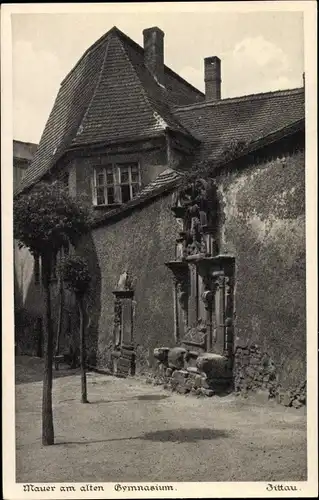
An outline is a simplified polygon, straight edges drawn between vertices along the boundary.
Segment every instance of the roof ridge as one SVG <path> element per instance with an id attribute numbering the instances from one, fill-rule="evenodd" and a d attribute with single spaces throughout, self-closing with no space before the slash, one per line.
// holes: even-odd
<path id="1" fill-rule="evenodd" d="M 111 29 L 104 34 L 97 40 L 87 49 L 85 51 L 80 58 L 76 63 L 73 68 L 69 71 L 62 81 L 60 85 L 62 85 L 73 72 L 84 58 L 90 53 L 97 49 L 107 38 L 109 35 L 116 34 L 121 38 L 128 42 L 135 49 L 144 55 L 144 48 L 140 45 L 118 28 L 114 25 Z M 164 64 L 164 70 L 169 73 L 175 78 L 181 82 L 186 85 L 191 89 L 195 91 L 200 95 L 204 96 L 205 94 L 196 87 L 189 82 L 183 78 L 169 67 Z"/>
<path id="2" fill-rule="evenodd" d="M 285 89 L 265 92 L 253 94 L 249 94 L 241 96 L 225 98 L 225 99 L 207 101 L 196 103 L 189 104 L 181 106 L 173 106 L 174 111 L 181 111 L 198 108 L 210 107 L 214 107 L 227 104 L 232 103 L 264 99 L 272 97 L 280 97 L 283 95 L 293 95 L 305 92 L 304 91 L 304 87 L 299 87 L 291 89 Z"/>
<path id="3" fill-rule="evenodd" d="M 165 125 L 164 131 L 165 130 L 169 127 L 166 121 L 157 110 L 155 110 L 145 89 L 143 83 L 140 78 L 136 70 L 134 65 L 131 60 L 123 44 L 121 43 L 120 45 L 125 58 L 126 58 L 137 79 L 140 84 L 140 87 L 142 95 L 146 104 L 147 104 L 151 111 L 154 119 L 158 119 L 154 116 L 154 112 L 158 113 L 160 117 L 163 121 Z"/>
<path id="4" fill-rule="evenodd" d="M 121 33 L 119 29 L 115 26 L 112 27 L 112 28 L 105 33 L 89 47 L 88 47 L 69 72 L 66 75 L 61 82 L 60 86 L 62 86 L 65 82 L 88 54 L 89 54 L 98 48 L 101 44 L 105 42 L 108 36 L 113 32 L 117 32 Z"/>
<path id="5" fill-rule="evenodd" d="M 164 64 L 164 70 L 171 74 L 174 77 L 194 90 L 199 94 L 203 96 L 206 95 L 196 87 L 186 80 L 173 70 L 171 68 Z M 144 48 L 136 42 L 126 34 L 120 30 L 118 28 L 114 27 L 118 35 L 125 39 L 132 47 L 136 49 L 142 54 L 144 54 Z"/>
<path id="6" fill-rule="evenodd" d="M 90 109 L 93 101 L 96 95 L 97 90 L 99 85 L 100 84 L 103 72 L 105 63 L 107 57 L 109 45 L 109 40 L 106 46 L 105 51 L 105 52 L 98 76 L 91 98 L 84 114 L 77 128 L 77 130 L 70 143 L 70 145 L 75 137 L 76 137 L 84 122 L 84 121 L 88 115 Z"/>

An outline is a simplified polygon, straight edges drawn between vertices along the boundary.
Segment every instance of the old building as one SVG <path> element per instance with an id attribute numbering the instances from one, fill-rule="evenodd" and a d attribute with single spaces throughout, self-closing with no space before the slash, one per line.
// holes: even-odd
<path id="1" fill-rule="evenodd" d="M 285 388 L 292 388 L 305 378 L 306 343 L 305 274 L 305 180 L 304 135 L 305 127 L 304 88 L 222 99 L 221 62 L 217 56 L 205 58 L 205 95 L 164 65 L 164 33 L 157 27 L 144 30 L 144 49 L 116 28 L 111 29 L 87 51 L 63 81 L 32 164 L 23 179 L 19 192 L 28 190 L 40 179 L 64 178 L 72 196 L 85 195 L 88 203 L 94 206 L 97 219 L 79 251 L 88 258 L 94 278 L 88 302 L 90 317 L 88 328 L 89 359 L 91 364 L 129 373 L 148 371 L 154 363 L 153 350 L 159 347 L 183 346 L 189 354 L 209 352 L 226 360 L 227 373 L 240 388 L 267 385 L 273 378 Z M 40 316 L 40 285 L 33 281 L 28 310 Z M 209 169 L 209 176 L 198 175 L 197 182 L 183 186 L 187 173 Z M 70 306 L 66 329 L 76 329 L 76 319 Z"/>
<path id="2" fill-rule="evenodd" d="M 37 144 L 15 140 L 13 142 L 13 187 L 14 191 L 18 188 L 19 184 L 24 176 L 33 158 L 38 146 Z"/>

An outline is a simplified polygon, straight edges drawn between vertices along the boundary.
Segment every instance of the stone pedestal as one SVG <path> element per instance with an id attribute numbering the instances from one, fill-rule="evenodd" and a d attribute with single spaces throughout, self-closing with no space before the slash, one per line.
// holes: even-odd
<path id="1" fill-rule="evenodd" d="M 133 306 L 134 290 L 115 290 L 113 293 L 115 297 L 114 312 L 114 328 L 113 341 L 114 349 L 112 353 L 112 361 L 114 374 L 122 376 L 133 375 L 135 374 L 135 357 L 133 337 Z"/>

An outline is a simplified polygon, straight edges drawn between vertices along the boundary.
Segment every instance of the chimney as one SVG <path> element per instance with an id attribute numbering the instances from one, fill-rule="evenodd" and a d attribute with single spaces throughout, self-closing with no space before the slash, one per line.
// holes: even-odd
<path id="1" fill-rule="evenodd" d="M 154 77 L 160 84 L 164 85 L 164 32 L 157 27 L 153 27 L 143 30 L 144 44 L 144 61 L 145 65 Z"/>
<path id="2" fill-rule="evenodd" d="M 211 56 L 213 57 L 208 57 L 204 59 L 204 67 L 205 89 L 205 96 L 206 100 L 221 100 L 221 60 L 216 56 Z"/>

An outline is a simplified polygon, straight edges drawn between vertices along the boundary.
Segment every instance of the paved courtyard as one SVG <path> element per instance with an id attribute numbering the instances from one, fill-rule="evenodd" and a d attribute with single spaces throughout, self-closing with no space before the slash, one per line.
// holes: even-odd
<path id="1" fill-rule="evenodd" d="M 16 436 L 17 442 L 16 473 L 18 482 L 47 482 L 170 481 L 294 481 L 306 480 L 306 412 L 269 403 L 265 405 L 257 400 L 244 400 L 233 395 L 203 399 L 192 396 L 182 396 L 148 384 L 142 379 L 122 379 L 94 373 L 88 374 L 88 396 L 90 404 L 84 405 L 80 403 L 80 375 L 70 370 L 62 370 L 54 381 L 54 421 L 56 445 L 43 448 L 41 440 L 42 361 L 36 358 L 18 357 L 16 361 Z"/>

